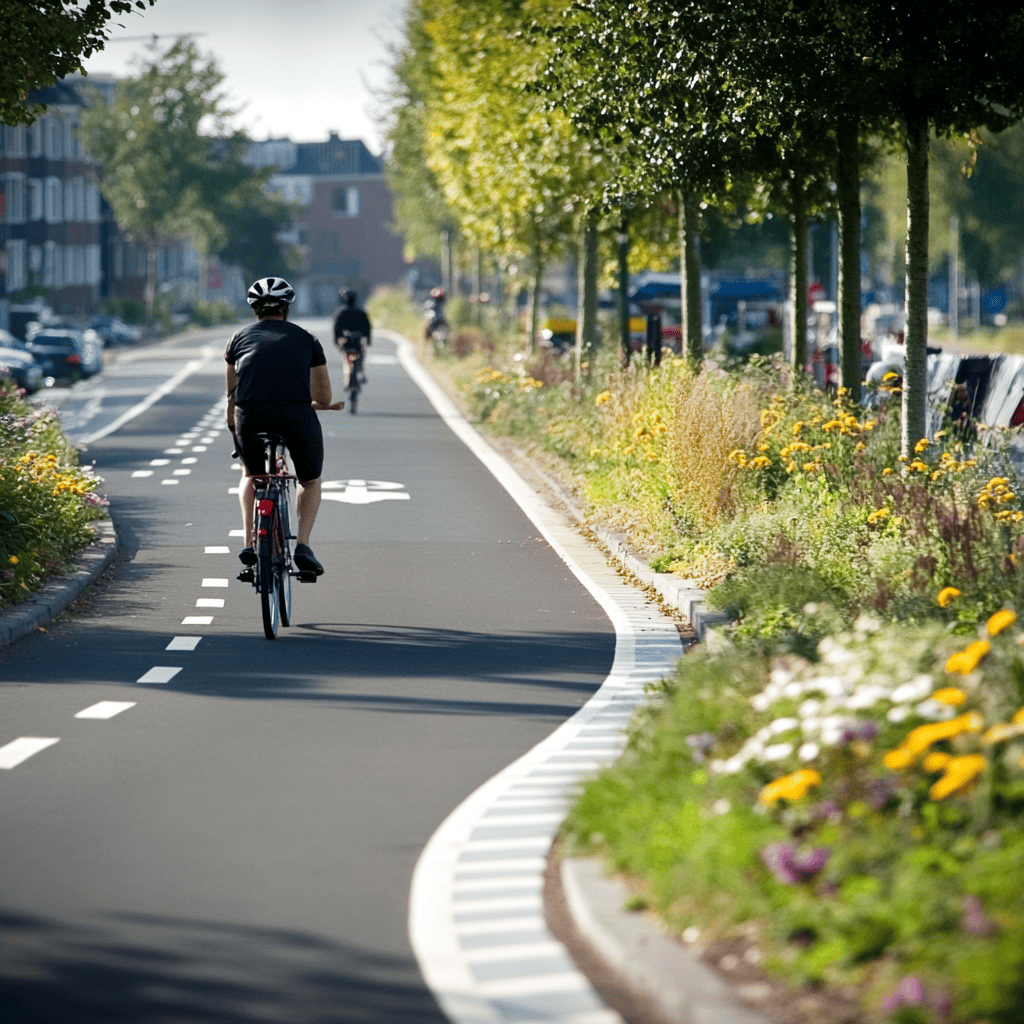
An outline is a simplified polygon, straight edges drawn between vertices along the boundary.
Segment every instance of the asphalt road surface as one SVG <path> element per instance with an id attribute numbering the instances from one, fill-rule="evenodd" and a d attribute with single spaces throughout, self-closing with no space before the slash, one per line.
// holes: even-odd
<path id="1" fill-rule="evenodd" d="M 382 338 L 373 346 L 359 412 L 321 413 L 326 439 L 325 496 L 311 544 L 328 571 L 316 585 L 294 585 L 293 625 L 272 642 L 263 638 L 257 596 L 236 580 L 239 519 L 229 434 L 223 429 L 224 343 L 230 331 L 211 331 L 128 353 L 95 378 L 57 396 L 71 435 L 87 445 L 84 461 L 94 460 L 130 558 L 67 620 L 0 653 L 1 745 L 18 736 L 53 741 L 0 774 L 0 909 L 3 949 L 2 1024 L 303 1024 L 444 1021 L 421 976 L 407 938 L 410 880 L 418 855 L 441 821 L 464 797 L 571 716 L 606 678 L 616 640 L 606 615 L 490 474 L 444 424 Z M 340 398 L 341 362 L 331 350 L 332 380 Z M 326 320 L 305 324 L 326 339 Z"/>

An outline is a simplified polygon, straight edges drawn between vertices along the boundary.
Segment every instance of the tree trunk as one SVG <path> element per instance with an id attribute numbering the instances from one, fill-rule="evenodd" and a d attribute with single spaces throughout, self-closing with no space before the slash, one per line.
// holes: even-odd
<path id="1" fill-rule="evenodd" d="M 541 259 L 539 247 L 535 245 L 533 256 L 533 276 L 531 284 L 531 299 L 529 333 L 529 350 L 532 354 L 535 350 L 536 339 L 539 328 L 539 296 L 544 272 L 544 268 Z"/>
<path id="2" fill-rule="evenodd" d="M 683 351 L 694 366 L 700 365 L 703 357 L 703 330 L 701 300 L 701 268 L 699 248 L 699 200 L 695 193 L 680 189 L 678 194 L 679 206 L 679 220 L 681 324 Z"/>
<path id="3" fill-rule="evenodd" d="M 628 367 L 631 356 L 630 321 L 628 296 L 629 282 L 629 266 L 628 255 L 629 249 L 627 216 L 623 214 L 617 239 L 618 257 L 618 282 L 620 322 L 620 338 L 621 362 L 623 367 Z"/>
<path id="4" fill-rule="evenodd" d="M 860 191 L 859 139 L 857 120 L 853 118 L 845 118 L 840 121 L 838 133 L 839 144 L 837 186 L 840 232 L 839 289 L 839 324 L 842 386 L 849 390 L 849 398 L 855 404 L 860 403 L 862 382 L 860 320 L 861 290 L 860 256 L 861 242 L 860 220 L 861 216 Z"/>
<path id="5" fill-rule="evenodd" d="M 806 253 L 808 220 L 804 184 L 799 172 L 793 172 L 790 181 L 790 215 L 791 231 L 789 261 L 789 293 L 788 300 L 792 340 L 791 365 L 797 375 L 806 374 L 807 356 L 807 297 L 808 282 Z"/>
<path id="6" fill-rule="evenodd" d="M 901 454 L 909 456 L 917 442 L 926 436 L 927 305 L 928 294 L 929 212 L 929 130 L 927 117 L 907 114 L 907 201 L 908 215 L 906 253 L 905 316 L 906 321 L 902 407 Z"/>
<path id="7" fill-rule="evenodd" d="M 576 341 L 576 380 L 578 385 L 582 376 L 582 367 L 584 359 L 589 362 L 596 347 L 596 330 L 598 299 L 598 273 L 597 216 L 595 212 L 588 212 L 585 219 L 581 252 L 581 263 L 579 277 L 578 322 Z"/>
<path id="8" fill-rule="evenodd" d="M 147 272 L 144 298 L 145 296 L 146 318 L 147 324 L 153 325 L 155 318 L 156 280 L 157 262 L 157 247 L 155 243 L 149 242 L 146 249 L 147 259 Z"/>

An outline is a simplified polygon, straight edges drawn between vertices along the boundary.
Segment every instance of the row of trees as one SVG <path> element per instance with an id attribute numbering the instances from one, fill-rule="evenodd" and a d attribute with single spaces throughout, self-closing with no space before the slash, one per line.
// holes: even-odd
<path id="1" fill-rule="evenodd" d="M 400 221 L 415 246 L 433 235 L 442 223 L 507 261 L 529 261 L 535 276 L 572 236 L 582 257 L 584 292 L 594 272 L 588 263 L 596 230 L 623 231 L 625 224 L 669 207 L 677 217 L 686 349 L 697 360 L 701 352 L 698 235 L 707 209 L 756 219 L 772 211 L 785 217 L 790 228 L 790 352 L 795 368 L 806 364 L 805 253 L 808 218 L 832 210 L 838 214 L 841 238 L 840 318 L 843 384 L 859 397 L 861 179 L 864 167 L 885 150 L 902 152 L 907 182 L 905 448 L 924 435 L 930 149 L 934 136 L 978 139 L 978 130 L 1002 131 L 1024 116 L 1024 13 L 943 0 L 924 7 L 909 0 L 750 0 L 742 4 L 722 0 L 412 0 L 403 50 L 397 55 L 389 132 Z M 588 332 L 588 304 L 581 318 Z"/>
<path id="2" fill-rule="evenodd" d="M 148 248 L 146 300 L 148 318 L 153 319 L 157 249 L 171 239 L 190 241 L 202 258 L 214 253 L 228 263 L 241 265 L 248 280 L 259 276 L 266 265 L 286 266 L 288 260 L 276 237 L 291 219 L 291 207 L 266 192 L 266 183 L 273 170 L 248 167 L 242 159 L 250 140 L 229 124 L 235 112 L 227 107 L 220 89 L 224 76 L 213 60 L 204 58 L 189 39 L 180 39 L 163 54 L 152 51 L 135 76 L 120 82 L 113 102 L 108 106 L 97 92 L 82 118 L 83 144 L 101 165 L 101 188 L 123 230 Z"/>

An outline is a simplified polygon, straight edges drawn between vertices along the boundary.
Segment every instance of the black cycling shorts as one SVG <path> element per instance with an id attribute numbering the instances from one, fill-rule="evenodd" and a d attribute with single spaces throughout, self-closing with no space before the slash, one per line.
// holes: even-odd
<path id="1" fill-rule="evenodd" d="M 319 478 L 322 473 L 324 453 L 322 429 L 315 411 L 309 403 L 253 400 L 236 406 L 236 436 L 241 449 L 241 456 L 251 475 L 264 474 L 265 451 L 263 443 L 256 437 L 258 433 L 272 433 L 283 437 L 291 457 L 298 480 L 305 483 Z"/>

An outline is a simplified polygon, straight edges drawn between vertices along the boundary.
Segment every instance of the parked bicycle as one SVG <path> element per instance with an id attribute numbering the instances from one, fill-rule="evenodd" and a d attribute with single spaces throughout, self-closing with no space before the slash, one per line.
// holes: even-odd
<path id="1" fill-rule="evenodd" d="M 291 584 L 292 576 L 302 582 L 317 582 L 315 572 L 299 570 L 293 565 L 291 544 L 296 538 L 290 529 L 294 518 L 294 490 L 296 478 L 288 469 L 284 439 L 274 434 L 259 433 L 257 437 L 264 443 L 267 473 L 254 476 L 256 491 L 253 509 L 253 536 L 257 559 L 255 565 L 244 568 L 237 578 L 244 582 L 251 582 L 259 595 L 264 633 L 267 639 L 276 639 L 279 626 L 290 626 L 292 605 Z"/>

